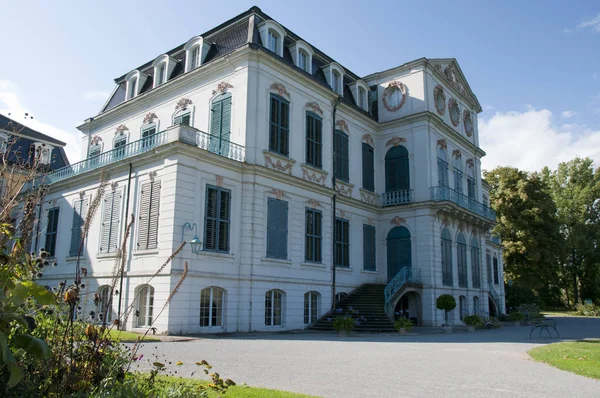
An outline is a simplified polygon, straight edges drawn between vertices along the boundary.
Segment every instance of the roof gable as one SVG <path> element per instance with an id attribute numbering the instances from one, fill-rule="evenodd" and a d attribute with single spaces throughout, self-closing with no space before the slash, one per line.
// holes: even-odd
<path id="1" fill-rule="evenodd" d="M 442 76 L 448 85 L 460 93 L 471 105 L 476 108 L 478 112 L 481 112 L 482 108 L 477 98 L 471 89 L 464 75 L 455 58 L 440 58 L 438 59 L 430 59 L 429 61 Z"/>

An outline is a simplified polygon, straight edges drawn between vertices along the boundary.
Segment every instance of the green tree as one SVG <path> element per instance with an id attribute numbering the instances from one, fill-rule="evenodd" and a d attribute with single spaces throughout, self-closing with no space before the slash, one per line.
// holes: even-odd
<path id="1" fill-rule="evenodd" d="M 553 288 L 558 274 L 558 260 L 561 244 L 561 237 L 554 202 L 550 194 L 548 186 L 540 174 L 526 172 L 510 167 L 499 167 L 493 170 L 485 172 L 484 176 L 491 187 L 490 194 L 490 205 L 498 212 L 498 222 L 493 232 L 502 239 L 505 279 L 510 280 L 514 283 L 531 289 L 548 304 L 557 291 Z"/>
<path id="2" fill-rule="evenodd" d="M 586 298 L 600 298 L 600 277 L 598 239 L 600 235 L 600 224 L 598 214 L 600 199 L 600 169 L 593 170 L 593 159 L 577 157 L 571 161 L 560 163 L 555 171 L 551 171 L 546 167 L 542 172 L 543 177 L 547 182 L 553 199 L 557 208 L 557 218 L 560 224 L 560 232 L 562 236 L 563 244 L 560 260 L 562 281 L 569 301 L 574 305 Z"/>

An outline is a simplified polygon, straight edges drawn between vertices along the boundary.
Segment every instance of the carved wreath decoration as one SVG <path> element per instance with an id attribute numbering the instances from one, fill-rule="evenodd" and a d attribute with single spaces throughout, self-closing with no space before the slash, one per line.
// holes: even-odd
<path id="1" fill-rule="evenodd" d="M 434 100 L 436 109 L 439 115 L 443 115 L 445 114 L 445 110 L 446 98 L 443 88 L 441 85 L 437 85 L 434 89 Z"/>
<path id="2" fill-rule="evenodd" d="M 458 104 L 454 98 L 450 98 L 449 102 L 448 103 L 448 108 L 452 124 L 456 127 L 460 124 L 460 111 L 458 105 Z"/>
<path id="3" fill-rule="evenodd" d="M 387 110 L 391 112 L 395 112 L 402 107 L 406 100 L 406 94 L 407 92 L 406 87 L 403 83 L 396 81 L 392 81 L 384 91 L 382 100 L 384 106 Z M 400 99 L 393 99 L 391 95 L 398 95 L 402 95 Z"/>
<path id="4" fill-rule="evenodd" d="M 463 114 L 463 122 L 465 131 L 467 135 L 467 136 L 471 137 L 473 134 L 473 124 L 470 112 L 466 109 Z"/>

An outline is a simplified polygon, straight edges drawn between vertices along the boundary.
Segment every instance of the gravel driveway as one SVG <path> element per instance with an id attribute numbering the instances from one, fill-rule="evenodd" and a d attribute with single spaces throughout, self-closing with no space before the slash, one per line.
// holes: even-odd
<path id="1" fill-rule="evenodd" d="M 195 377 L 201 377 L 194 362 L 205 359 L 224 377 L 230 378 L 239 383 L 330 397 L 583 397 L 587 398 L 600 397 L 600 382 L 559 370 L 532 360 L 526 355 L 529 349 L 550 342 L 547 337 L 541 339 L 537 336 L 529 340 L 529 326 L 478 331 L 474 333 L 457 332 L 450 335 L 436 334 L 422 334 L 415 336 L 377 335 L 364 335 L 340 338 L 332 334 L 321 333 L 244 334 L 203 338 L 181 342 L 148 343 L 139 350 L 145 355 L 140 364 L 142 370 L 148 367 L 146 360 L 155 361 L 153 354 L 161 361 L 184 361 L 184 366 L 175 367 L 180 375 L 187 376 L 196 371 Z M 600 337 L 600 319 L 557 318 L 558 327 L 563 340 Z"/>

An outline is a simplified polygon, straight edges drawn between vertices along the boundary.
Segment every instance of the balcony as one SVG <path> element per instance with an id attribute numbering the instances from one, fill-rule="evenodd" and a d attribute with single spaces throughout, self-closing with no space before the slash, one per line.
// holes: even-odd
<path id="1" fill-rule="evenodd" d="M 165 130 L 132 142 L 119 148 L 108 151 L 96 156 L 90 157 L 84 160 L 56 170 L 36 179 L 35 184 L 51 184 L 60 181 L 131 158 L 151 151 L 166 144 L 179 141 L 239 162 L 245 162 L 245 147 L 187 126 L 175 125 Z"/>
<path id="2" fill-rule="evenodd" d="M 388 206 L 404 204 L 411 203 L 412 201 L 412 190 L 403 190 L 391 192 L 386 192 L 382 194 L 382 206 Z"/>
<path id="3" fill-rule="evenodd" d="M 445 186 L 438 187 L 434 187 L 430 188 L 431 192 L 431 199 L 434 201 L 450 201 L 465 209 L 475 213 L 492 221 L 496 222 L 496 212 L 490 208 L 477 201 L 476 200 Z"/>

